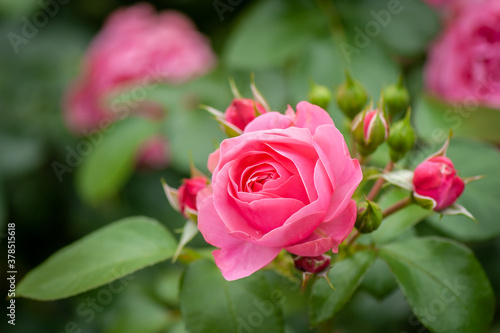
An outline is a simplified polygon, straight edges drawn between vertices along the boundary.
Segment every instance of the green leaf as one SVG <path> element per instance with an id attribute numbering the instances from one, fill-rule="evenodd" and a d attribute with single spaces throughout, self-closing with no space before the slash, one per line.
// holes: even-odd
<path id="1" fill-rule="evenodd" d="M 338 262 L 334 263 L 333 268 L 329 271 L 328 276 L 335 289 L 334 291 L 323 278 L 314 284 L 311 295 L 310 310 L 310 314 L 313 324 L 317 324 L 330 318 L 343 308 L 350 299 L 363 279 L 367 270 L 373 263 L 376 257 L 374 252 L 370 250 L 363 250 L 355 253 L 351 256 L 344 259 Z"/>
<path id="2" fill-rule="evenodd" d="M 500 163 L 500 152 L 495 146 L 469 140 L 456 138 L 451 140 L 447 155 L 453 162 L 456 169 L 462 178 L 484 174 L 484 178 L 467 184 L 463 193 L 456 202 L 464 207 L 474 216 L 478 223 L 474 223 L 470 218 L 462 215 L 452 216 L 444 216 L 440 219 L 439 215 L 433 215 L 427 221 L 434 227 L 447 235 L 462 241 L 480 241 L 500 236 L 500 225 L 499 221 L 500 211 L 499 199 L 500 177 L 498 170 Z"/>
<path id="3" fill-rule="evenodd" d="M 136 154 L 140 146 L 158 130 L 158 124 L 143 118 L 128 118 L 112 125 L 107 131 L 106 135 L 98 141 L 80 166 L 77 170 L 76 179 L 76 186 L 79 193 L 84 200 L 94 203 L 113 196 L 127 180 L 133 172 Z"/>
<path id="4" fill-rule="evenodd" d="M 437 238 L 410 239 L 404 242 L 391 244 L 380 249 L 379 256 L 388 264 L 412 309 L 420 321 L 433 332 L 473 333 L 486 331 L 493 317 L 494 307 L 494 301 L 493 290 L 483 269 L 475 257 L 471 250 L 460 244 L 447 240 Z"/>
<path id="5" fill-rule="evenodd" d="M 116 222 L 96 231 L 58 251 L 24 277 L 17 287 L 17 296 L 25 297 L 40 300 L 51 300 L 69 297 L 100 286 L 122 277 L 144 267 L 155 264 L 171 257 L 176 249 L 176 242 L 171 233 L 155 220 L 145 217 L 131 217 Z"/>
<path id="6" fill-rule="evenodd" d="M 374 232 L 368 235 L 364 236 L 372 242 L 376 244 L 384 244 L 392 241 L 410 229 L 418 223 L 433 213 L 433 211 L 427 210 L 416 205 L 411 205 L 385 218 L 379 228 Z M 396 202 L 408 196 L 410 192 L 398 189 L 391 190 L 393 191 L 388 192 L 381 198 L 379 203 L 382 209 L 385 209 Z"/>
<path id="7" fill-rule="evenodd" d="M 379 300 L 385 299 L 397 286 L 397 284 L 393 276 L 388 267 L 381 259 L 377 258 L 373 264 L 368 271 L 361 284 L 361 288 L 369 292 L 373 296 Z"/>
<path id="8" fill-rule="evenodd" d="M 297 55 L 314 35 L 328 33 L 328 28 L 324 16 L 314 4 L 302 1 L 292 0 L 277 0 L 275 1 L 260 1 L 248 11 L 229 37 L 224 55 L 227 64 L 232 68 L 246 71 L 279 66 L 283 65 L 287 60 Z"/>
<path id="9" fill-rule="evenodd" d="M 225 280 L 213 262 L 206 260 L 199 260 L 190 264 L 181 283 L 181 311 L 187 331 L 194 333 L 252 332 L 284 332 L 283 316 L 280 304 L 284 301 L 282 293 L 278 293 L 269 289 L 266 279 L 261 273 L 255 273 L 246 278 L 230 282 Z"/>

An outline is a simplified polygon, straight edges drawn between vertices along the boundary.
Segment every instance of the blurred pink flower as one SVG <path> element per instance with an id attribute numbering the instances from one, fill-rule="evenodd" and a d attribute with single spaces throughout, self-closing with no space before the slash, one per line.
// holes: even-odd
<path id="1" fill-rule="evenodd" d="M 500 1 L 490 0 L 473 5 L 467 6 L 467 10 L 463 10 L 449 23 L 444 32 L 431 49 L 425 72 L 425 80 L 427 88 L 433 93 L 451 102 L 473 102 L 493 107 L 500 107 Z"/>
<path id="2" fill-rule="evenodd" d="M 137 96 L 132 95 L 125 105 L 134 107 L 145 98 L 144 91 L 146 87 L 161 82 L 179 84 L 206 73 L 214 66 L 216 58 L 210 47 L 208 40 L 198 32 L 190 19 L 181 13 L 174 11 L 155 12 L 152 6 L 146 3 L 141 3 L 130 7 L 120 9 L 111 14 L 101 31 L 92 42 L 83 61 L 83 72 L 67 92 L 64 105 L 66 122 L 72 131 L 79 134 L 83 131 L 102 126 L 101 121 L 108 120 L 108 124 L 117 117 L 117 111 L 109 107 L 110 99 L 120 93 L 133 88 L 137 90 Z M 121 111 L 121 117 L 126 115 Z"/>
<path id="3" fill-rule="evenodd" d="M 168 142 L 163 136 L 159 135 L 155 135 L 144 142 L 139 149 L 137 153 L 136 163 L 139 168 L 150 169 L 160 169 L 164 168 L 169 164 L 170 160 L 170 150 Z"/>

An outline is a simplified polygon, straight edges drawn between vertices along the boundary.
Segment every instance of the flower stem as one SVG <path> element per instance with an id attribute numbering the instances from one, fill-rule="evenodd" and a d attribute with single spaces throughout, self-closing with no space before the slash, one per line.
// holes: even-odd
<path id="1" fill-rule="evenodd" d="M 409 196 L 397 202 L 383 211 L 382 213 L 384 218 L 385 218 L 394 213 L 408 206 L 412 203 L 411 197 Z"/>
<path id="2" fill-rule="evenodd" d="M 385 178 L 379 177 L 376 181 L 366 198 L 368 200 L 372 201 L 377 196 L 385 182 Z M 385 168 L 384 167 L 383 173 L 385 173 L 389 172 L 393 169 L 394 165 L 393 161 L 389 161 Z"/>

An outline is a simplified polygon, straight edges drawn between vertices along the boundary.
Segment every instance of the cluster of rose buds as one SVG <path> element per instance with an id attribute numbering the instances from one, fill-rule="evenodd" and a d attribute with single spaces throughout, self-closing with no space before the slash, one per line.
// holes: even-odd
<path id="1" fill-rule="evenodd" d="M 410 122 L 409 95 L 400 77 L 399 83 L 384 88 L 377 108 L 367 105 L 368 96 L 362 84 L 347 74 L 347 81 L 337 89 L 336 98 L 338 106 L 351 122 L 351 142 L 360 160 L 364 161 L 386 142 L 389 148 L 388 165 L 363 201 L 356 204 L 352 197 L 363 176 L 359 161 L 351 158 L 343 137 L 324 108 L 328 107 L 332 94 L 327 87 L 312 83 L 309 96 L 312 103 L 300 102 L 295 111 L 289 106 L 284 114 L 272 111 L 252 81 L 253 98 L 243 98 L 231 80 L 234 98 L 224 112 L 205 106 L 220 124 L 222 130 L 229 136 L 208 159 L 208 168 L 212 175 L 210 179 L 192 167 L 192 178 L 184 180 L 178 190 L 165 186 L 171 204 L 185 217 L 198 224 L 197 228 L 208 243 L 218 248 L 213 253 L 217 265 L 227 280 L 235 280 L 249 275 L 274 260 L 281 261 L 279 254 L 284 250 L 292 255 L 295 268 L 303 273 L 304 283 L 313 275 L 326 278 L 331 265 L 331 253 L 336 253 L 341 243 L 351 244 L 359 235 L 376 231 L 386 216 L 399 209 L 415 203 L 443 214 L 469 213 L 464 209 L 457 209 L 456 201 L 463 191 L 466 182 L 458 176 L 453 164 L 445 155 L 448 142 L 439 152 L 428 158 L 413 171 L 400 169 L 412 176 L 403 187 L 411 191 L 406 199 L 383 211 L 376 202 L 377 194 L 385 181 L 395 184 L 391 170 L 414 146 L 415 134 Z"/>

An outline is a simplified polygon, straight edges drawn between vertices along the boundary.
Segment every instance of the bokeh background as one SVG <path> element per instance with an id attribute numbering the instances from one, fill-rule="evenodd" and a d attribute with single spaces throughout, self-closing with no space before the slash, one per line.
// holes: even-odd
<path id="1" fill-rule="evenodd" d="M 160 125 L 160 132 L 169 142 L 169 166 L 155 170 L 134 168 L 101 195 L 88 190 L 89 179 L 79 171 L 80 163 L 60 179 L 54 171 L 53 162 L 66 162 L 69 151 L 88 138 L 76 136 L 69 131 L 62 116 L 62 99 L 68 86 L 81 72 L 82 56 L 110 13 L 120 7 L 132 5 L 134 1 L 65 1 L 0 0 L 0 211 L 1 249 L 6 253 L 6 223 L 16 223 L 16 263 L 19 279 L 58 249 L 107 224 L 123 217 L 138 215 L 154 217 L 173 230 L 183 227 L 183 218 L 170 207 L 164 195 L 160 180 L 164 178 L 173 187 L 179 186 L 182 178 L 189 177 L 189 154 L 198 168 L 204 171 L 207 156 L 224 136 L 216 123 L 197 105 L 206 104 L 224 111 L 232 99 L 227 77 L 233 77 L 243 94 L 250 98 L 250 73 L 255 73 L 256 84 L 274 110 L 284 111 L 287 106 L 307 99 L 310 80 L 334 89 L 343 82 L 346 68 L 363 83 L 375 102 L 384 86 L 395 83 L 401 73 L 412 95 L 413 121 L 422 137 L 406 164 L 412 168 L 447 137 L 448 128 L 453 127 L 457 144 L 449 150 L 463 176 L 487 174 L 488 180 L 470 186 L 461 202 L 478 218 L 479 225 L 460 219 L 428 219 L 412 232 L 423 235 L 445 235 L 464 242 L 473 249 L 489 276 L 496 294 L 500 296 L 500 178 L 497 174 L 500 161 L 497 145 L 500 141 L 498 110 L 481 108 L 452 119 L 445 115 L 449 107 L 425 94 L 422 74 L 430 45 L 443 29 L 443 15 L 419 0 L 401 0 L 402 11 L 390 18 L 390 22 L 365 43 L 358 35 L 374 17 L 372 12 L 387 9 L 388 1 L 351 0 L 319 1 L 284 0 L 238 1 L 161 0 L 149 2 L 159 10 L 176 9 L 188 15 L 209 39 L 218 59 L 215 69 L 206 75 L 182 85 L 161 85 L 149 92 L 148 99 L 165 107 L 165 115 Z M 179 306 L 178 289 L 182 265 L 163 263 L 133 274 L 124 290 L 115 294 L 109 304 L 94 309 L 94 315 L 82 315 L 77 309 L 95 296 L 96 290 L 61 301 L 45 302 L 17 299 L 16 327 L 8 326 L 5 314 L 0 323 L 1 332 L 184 332 Z M 393 282 L 389 281 L 387 286 L 382 286 L 381 300 L 361 288 L 350 303 L 335 319 L 337 332 L 423 332 L 424 328 L 417 322 L 399 290 L 391 293 Z M 281 286 L 290 301 L 284 307 L 288 332 L 316 332 L 308 324 L 305 299 L 295 296 L 295 288 Z M 57 2 L 58 10 L 16 53 L 7 37 L 10 32 L 21 33 L 25 18 L 30 20 L 50 2 Z M 346 120 L 332 101 L 327 110 L 345 133 Z M 107 163 L 100 172 L 104 178 L 114 173 L 114 163 Z M 382 165 L 388 151 L 381 148 L 373 163 Z M 500 332 L 499 306 L 491 332 Z M 358 50 L 346 53 L 341 41 L 345 41 Z M 192 246 L 204 246 L 203 239 L 196 237 Z M 268 278 L 279 286 L 279 279 L 270 274 Z M 6 279 L 1 279 L 2 290 L 7 290 Z M 4 275 L 5 255 L 0 266 Z"/>

